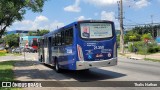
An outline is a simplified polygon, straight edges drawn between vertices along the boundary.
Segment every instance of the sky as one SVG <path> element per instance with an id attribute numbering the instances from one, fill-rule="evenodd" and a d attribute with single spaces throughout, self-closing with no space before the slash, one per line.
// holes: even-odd
<path id="1" fill-rule="evenodd" d="M 33 13 L 32 11 L 28 10 L 24 16 L 24 19 L 21 21 L 17 21 L 12 24 L 13 25 L 6 29 L 9 30 L 29 30 L 46 29 L 52 31 L 56 29 L 57 27 L 61 27 L 71 23 L 75 21 L 82 20 L 107 20 L 114 21 L 115 23 L 116 29 L 119 29 L 119 20 L 117 19 L 118 17 L 118 6 L 117 1 L 120 1 L 118 0 L 47 0 L 49 1 L 45 2 L 43 9 L 43 12 L 39 13 Z M 151 23 L 153 20 L 153 23 L 160 23 L 160 0 L 123 0 L 123 7 L 124 21 L 124 25 L 146 24 Z"/>

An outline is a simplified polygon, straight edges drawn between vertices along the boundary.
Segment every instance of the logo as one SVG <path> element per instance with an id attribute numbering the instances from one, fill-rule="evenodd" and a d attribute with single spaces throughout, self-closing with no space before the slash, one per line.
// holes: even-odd
<path id="1" fill-rule="evenodd" d="M 88 55 L 88 59 L 92 59 L 92 55 Z"/>
<path id="2" fill-rule="evenodd" d="M 97 54 L 96 56 L 97 58 L 102 57 L 103 57 L 103 54 Z"/>
<path id="3" fill-rule="evenodd" d="M 111 53 L 108 53 L 108 57 L 111 57 Z"/>
<path id="4" fill-rule="evenodd" d="M 11 82 L 2 82 L 2 87 L 11 87 Z"/>

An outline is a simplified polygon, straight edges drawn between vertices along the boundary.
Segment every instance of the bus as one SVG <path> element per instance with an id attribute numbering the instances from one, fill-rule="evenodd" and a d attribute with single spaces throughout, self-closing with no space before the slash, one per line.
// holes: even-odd
<path id="1" fill-rule="evenodd" d="M 74 70 L 87 70 L 91 68 L 97 67 L 101 67 L 112 66 L 117 65 L 117 55 L 116 36 L 114 22 L 105 20 L 83 20 L 81 21 L 77 21 L 58 29 L 51 32 L 42 36 L 40 40 L 39 39 L 38 55 L 40 63 L 49 64 L 53 66 L 57 72 L 59 72 L 63 69 Z"/>

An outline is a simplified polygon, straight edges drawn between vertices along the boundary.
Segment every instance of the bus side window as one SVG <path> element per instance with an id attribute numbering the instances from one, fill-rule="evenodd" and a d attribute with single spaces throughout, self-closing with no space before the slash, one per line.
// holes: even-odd
<path id="1" fill-rule="evenodd" d="M 48 41 L 46 37 L 44 40 L 44 47 L 48 47 L 47 46 Z"/>
<path id="2" fill-rule="evenodd" d="M 66 30 L 65 33 L 65 42 L 66 40 L 65 44 L 68 45 L 72 45 L 73 41 L 73 28 Z"/>
<path id="3" fill-rule="evenodd" d="M 58 36 L 59 35 L 55 34 L 55 46 L 58 46 Z"/>
<path id="4" fill-rule="evenodd" d="M 61 44 L 61 33 L 58 33 L 57 36 L 57 45 L 60 46 Z"/>
<path id="5" fill-rule="evenodd" d="M 57 45 L 55 43 L 55 36 L 53 36 L 52 39 L 52 46 L 53 46 Z"/>
<path id="6" fill-rule="evenodd" d="M 62 45 L 65 45 L 65 32 L 63 30 L 61 33 L 61 41 Z"/>

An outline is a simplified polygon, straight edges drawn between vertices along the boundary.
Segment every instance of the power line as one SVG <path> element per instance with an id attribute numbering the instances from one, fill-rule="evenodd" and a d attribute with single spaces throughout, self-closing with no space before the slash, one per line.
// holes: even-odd
<path id="1" fill-rule="evenodd" d="M 150 25 L 154 24 L 152 25 L 160 25 L 160 23 L 150 23 L 146 24 L 137 24 L 125 25 L 123 26 L 141 26 Z"/>

